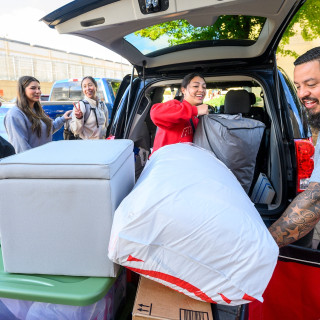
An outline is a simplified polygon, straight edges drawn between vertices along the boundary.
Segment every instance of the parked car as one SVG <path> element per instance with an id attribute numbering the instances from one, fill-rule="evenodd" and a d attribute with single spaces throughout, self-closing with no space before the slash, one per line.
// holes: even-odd
<path id="1" fill-rule="evenodd" d="M 43 94 L 41 94 L 40 99 L 42 101 L 48 101 L 49 99 L 49 95 Z"/>
<path id="2" fill-rule="evenodd" d="M 4 118 L 7 111 L 15 105 L 14 102 L 10 101 L 6 101 L 6 100 L 0 97 L 0 136 L 6 140 L 8 140 L 7 132 L 6 131 L 4 125 Z"/>
<path id="3" fill-rule="evenodd" d="M 108 131 L 109 135 L 117 139 L 128 138 L 133 140 L 136 148 L 143 148 L 151 152 L 156 129 L 150 118 L 150 110 L 152 105 L 163 100 L 164 90 L 172 88 L 178 88 L 183 77 L 190 72 L 201 72 L 205 77 L 208 89 L 221 90 L 244 89 L 255 94 L 258 103 L 248 116 L 264 122 L 266 128 L 262 143 L 263 151 L 257 159 L 257 169 L 268 177 L 276 193 L 271 204 L 255 204 L 267 226 L 271 225 L 282 213 L 295 196 L 306 188 L 313 168 L 312 156 L 314 151 L 305 111 L 297 98 L 295 87 L 284 71 L 277 67 L 276 49 L 286 28 L 304 1 L 288 0 L 280 1 L 219 1 L 159 0 L 152 6 L 149 1 L 127 0 L 103 2 L 88 1 L 76 7 L 73 2 L 51 13 L 42 19 L 46 24 L 62 33 L 80 36 L 102 45 L 118 53 L 133 64 L 137 77 L 128 75 L 123 79 L 116 98 Z M 279 292 L 279 282 L 288 280 L 280 276 L 270 283 L 264 305 L 272 314 L 274 305 L 287 308 L 286 319 L 295 318 L 292 304 L 285 302 L 296 300 L 300 308 L 308 308 L 310 300 L 320 314 L 318 297 L 308 291 L 304 297 L 308 304 L 302 303 L 300 297 L 302 288 L 307 282 L 320 281 L 320 252 L 311 248 L 312 232 L 303 239 L 281 250 L 278 267 L 285 271 L 287 267 L 296 270 L 295 276 L 299 277 L 299 272 L 303 266 L 304 283 L 292 278 L 291 283 L 300 283 L 294 290 L 286 290 L 285 284 Z M 236 24 L 222 24 L 228 17 Z M 176 26 L 180 27 L 180 34 L 176 37 L 177 31 Z M 236 30 L 250 30 L 245 34 Z M 153 32 L 149 38 L 144 36 L 149 32 Z M 247 17 L 245 26 L 242 17 Z M 274 319 L 279 318 L 279 314 L 274 314 Z M 168 26 L 167 32 L 160 32 Z M 247 315 L 245 307 L 242 316 Z M 215 110 L 223 110 L 220 105 Z M 309 270 L 312 277 L 308 278 Z"/>

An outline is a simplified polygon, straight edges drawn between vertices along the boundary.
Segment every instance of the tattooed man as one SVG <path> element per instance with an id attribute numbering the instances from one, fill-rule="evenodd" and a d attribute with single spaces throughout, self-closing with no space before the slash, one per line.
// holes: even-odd
<path id="1" fill-rule="evenodd" d="M 299 239 L 311 231 L 320 219 L 320 138 L 319 134 L 315 151 L 314 158 L 315 165 L 314 170 L 310 179 L 310 183 L 307 189 L 296 197 L 281 216 L 269 229 L 277 244 L 281 247 L 291 243 Z M 294 82 L 297 88 L 298 97 L 306 108 L 308 115 L 308 121 L 311 126 L 316 129 L 320 129 L 320 47 L 316 47 L 308 51 L 297 59 L 294 63 L 295 67 L 294 72 Z"/>

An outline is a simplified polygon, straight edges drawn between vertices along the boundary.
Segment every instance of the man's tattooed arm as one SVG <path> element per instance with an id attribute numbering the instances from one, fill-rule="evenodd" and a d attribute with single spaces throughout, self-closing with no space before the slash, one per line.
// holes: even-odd
<path id="1" fill-rule="evenodd" d="M 308 188 L 302 193 L 297 196 L 288 207 L 282 215 L 276 222 L 272 224 L 269 231 L 280 248 L 291 243 L 301 238 L 312 230 L 312 229 L 320 219 L 320 183 L 313 183 L 315 182 L 309 184 Z"/>

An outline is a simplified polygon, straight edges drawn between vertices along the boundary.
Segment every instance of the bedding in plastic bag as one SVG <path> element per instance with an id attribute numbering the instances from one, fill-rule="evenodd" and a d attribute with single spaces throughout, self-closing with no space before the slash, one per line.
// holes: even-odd
<path id="1" fill-rule="evenodd" d="M 198 125 L 193 140 L 195 144 L 205 149 L 212 151 L 235 175 L 246 192 L 249 192 L 253 179 L 257 155 L 265 128 L 265 124 L 257 120 L 249 118 L 243 118 L 241 114 L 232 115 L 228 114 L 212 114 L 200 117 Z"/>
<path id="2" fill-rule="evenodd" d="M 228 168 L 210 152 L 188 144 L 176 144 L 162 147 L 153 154 L 132 191 L 122 202 L 115 213 L 109 247 L 109 258 L 114 261 L 146 277 L 161 283 L 196 299 L 219 304 L 237 305 L 256 300 L 263 301 L 262 295 L 270 279 L 277 261 L 278 248 L 263 222 L 259 214 L 238 181 Z"/>

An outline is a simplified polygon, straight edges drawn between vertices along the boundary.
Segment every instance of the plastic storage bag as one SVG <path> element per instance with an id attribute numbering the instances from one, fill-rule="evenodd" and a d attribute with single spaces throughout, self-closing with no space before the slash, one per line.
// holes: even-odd
<path id="1" fill-rule="evenodd" d="M 87 306 L 75 306 L 38 302 L 1 298 L 1 302 L 11 311 L 14 316 L 6 319 L 33 320 L 87 320 L 113 320 L 112 302 L 105 297 L 97 302 Z"/>
<path id="2" fill-rule="evenodd" d="M 176 144 L 163 147 L 153 154 L 131 193 L 124 199 L 116 211 L 113 223 L 109 247 L 109 259 L 149 278 L 164 284 L 193 298 L 213 303 L 236 305 L 246 303 L 255 299 L 263 302 L 262 295 L 270 279 L 277 261 L 278 248 L 248 196 L 230 170 L 210 152 L 188 144 Z"/>

